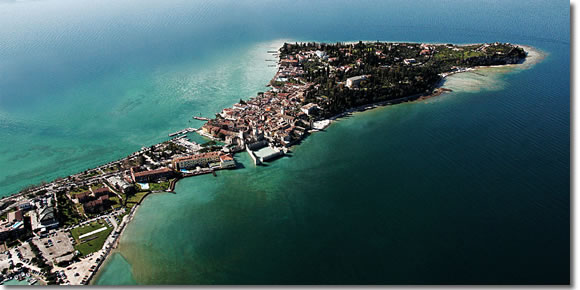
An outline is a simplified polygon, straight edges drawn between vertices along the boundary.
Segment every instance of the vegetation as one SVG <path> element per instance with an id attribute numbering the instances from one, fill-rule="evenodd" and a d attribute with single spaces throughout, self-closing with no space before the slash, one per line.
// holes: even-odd
<path id="1" fill-rule="evenodd" d="M 69 191 L 71 197 L 73 197 L 78 194 L 89 191 L 89 186 L 87 185 L 83 185 L 85 186 L 76 187 L 76 186 L 71 189 L 70 192 Z"/>
<path id="2" fill-rule="evenodd" d="M 149 192 L 145 191 L 140 191 L 142 192 L 138 192 L 133 195 L 129 196 L 126 202 L 129 203 L 140 203 L 142 200 Z"/>
<path id="3" fill-rule="evenodd" d="M 83 220 L 84 220 L 83 216 L 79 212 L 78 205 L 75 205 L 68 197 L 64 191 L 56 192 L 57 201 L 56 206 L 57 204 L 57 217 L 60 224 L 66 226 L 73 225 L 77 224 Z M 80 209 L 82 211 L 82 205 Z"/>
<path id="4" fill-rule="evenodd" d="M 167 141 L 163 143 L 163 147 L 159 154 L 159 155 L 158 159 L 157 157 L 153 158 L 154 160 L 158 160 L 162 158 L 166 159 L 176 154 L 179 154 L 187 152 L 186 148 L 180 145 L 176 144 L 172 142 Z"/>
<path id="5" fill-rule="evenodd" d="M 103 170 L 106 173 L 116 172 L 120 170 L 122 168 L 118 165 L 116 164 L 112 166 L 110 166 L 108 167 Z"/>
<path id="6" fill-rule="evenodd" d="M 74 248 L 80 252 L 83 257 L 89 254 L 97 251 L 101 249 L 105 241 L 113 229 L 103 222 L 93 222 L 89 224 L 81 227 L 74 228 L 71 230 L 71 234 L 75 240 Z M 102 231 L 80 239 L 79 237 L 85 234 L 99 229 L 104 227 L 107 229 Z"/>
<path id="7" fill-rule="evenodd" d="M 109 197 L 109 200 L 113 209 L 117 209 L 121 207 L 122 207 L 122 202 L 119 197 L 115 196 L 111 196 L 113 197 Z"/>
<path id="8" fill-rule="evenodd" d="M 214 145 L 212 146 L 206 146 L 199 150 L 199 153 L 203 153 L 216 151 L 221 150 L 222 146 L 218 146 Z M 224 136 L 220 136 L 224 134 L 219 133 L 221 134 L 217 136 L 219 137 L 217 138 L 225 138 L 225 134 Z"/>
<path id="9" fill-rule="evenodd" d="M 327 115 L 333 115 L 353 107 L 381 101 L 398 99 L 415 95 L 431 93 L 441 79 L 440 73 L 451 71 L 456 67 L 470 67 L 478 65 L 490 65 L 514 63 L 525 57 L 523 49 L 506 44 L 460 46 L 450 45 L 435 45 L 423 46 L 413 43 L 402 43 L 398 44 L 374 42 L 366 43 L 360 42 L 353 45 L 340 43 L 332 44 L 311 43 L 293 44 L 285 44 L 280 50 L 282 59 L 306 51 L 319 50 L 324 52 L 329 58 L 322 58 L 314 57 L 303 63 L 303 68 L 305 72 L 305 80 L 314 84 L 306 91 L 304 103 L 315 103 L 324 108 Z M 367 76 L 357 87 L 351 88 L 347 87 L 345 83 L 348 77 Z M 413 60 L 405 63 L 406 59 Z"/>
<path id="10" fill-rule="evenodd" d="M 217 142 L 213 140 L 206 142 L 200 145 L 203 147 L 213 146 L 217 144 Z"/>
<path id="11" fill-rule="evenodd" d="M 151 191 L 164 191 L 168 189 L 169 187 L 170 182 L 168 181 L 163 181 L 165 182 L 153 183 L 149 183 L 150 192 Z"/>
<path id="12" fill-rule="evenodd" d="M 129 211 L 137 204 L 135 203 L 129 202 L 128 201 L 125 205 L 126 210 Z"/>

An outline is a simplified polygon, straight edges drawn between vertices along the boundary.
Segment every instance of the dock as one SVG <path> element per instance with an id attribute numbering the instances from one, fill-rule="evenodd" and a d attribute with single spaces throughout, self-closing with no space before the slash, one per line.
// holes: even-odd
<path id="1" fill-rule="evenodd" d="M 211 119 L 203 117 L 193 116 L 193 119 L 205 121 L 209 121 Z"/>
<path id="2" fill-rule="evenodd" d="M 169 137 L 172 137 L 184 134 L 191 132 L 195 132 L 197 130 L 193 128 L 185 128 L 187 129 L 183 129 L 179 131 L 177 131 L 173 133 L 168 134 Z"/>

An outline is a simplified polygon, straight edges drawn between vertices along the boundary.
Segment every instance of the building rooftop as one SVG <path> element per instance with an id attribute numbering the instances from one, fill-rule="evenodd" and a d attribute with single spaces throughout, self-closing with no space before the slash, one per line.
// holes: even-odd
<path id="1" fill-rule="evenodd" d="M 174 162 L 179 162 L 183 161 L 200 159 L 207 158 L 217 158 L 222 153 L 218 151 L 214 151 L 216 152 L 210 152 L 193 155 L 189 156 L 181 157 L 175 159 Z"/>
<path id="2" fill-rule="evenodd" d="M 362 76 L 357 76 L 348 78 L 347 80 L 355 81 L 360 80 L 365 80 L 366 78 L 366 76 L 364 75 L 360 75 Z"/>
<path id="3" fill-rule="evenodd" d="M 172 171 L 171 169 L 164 167 L 162 168 L 161 168 L 153 170 L 139 172 L 135 172 L 134 175 L 136 177 L 141 176 L 145 176 L 154 174 L 167 173 Z"/>

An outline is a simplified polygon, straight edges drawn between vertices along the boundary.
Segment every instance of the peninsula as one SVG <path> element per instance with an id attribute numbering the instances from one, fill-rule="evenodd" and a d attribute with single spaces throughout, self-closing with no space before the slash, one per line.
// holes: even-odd
<path id="1" fill-rule="evenodd" d="M 528 53 L 521 47 L 507 43 L 491 43 L 466 45 L 370 42 L 356 43 L 285 43 L 279 50 L 267 52 L 278 57 L 278 70 L 264 91 L 224 109 L 211 118 L 192 116 L 206 123 L 200 128 L 187 128 L 170 134 L 167 141 L 147 147 L 124 158 L 70 176 L 27 188 L 0 200 L 0 280 L 27 279 L 29 283 L 73 285 L 88 284 L 116 244 L 124 229 L 134 215 L 140 203 L 148 194 L 158 192 L 171 192 L 179 179 L 204 174 L 217 175 L 216 171 L 239 168 L 234 155 L 246 151 L 257 166 L 282 156 L 310 134 L 324 129 L 336 118 L 354 111 L 436 96 L 446 91 L 441 85 L 443 79 L 450 74 L 464 72 L 482 66 L 516 64 L 524 61 Z M 212 140 L 202 144 L 189 141 L 187 134 L 198 133 Z"/>

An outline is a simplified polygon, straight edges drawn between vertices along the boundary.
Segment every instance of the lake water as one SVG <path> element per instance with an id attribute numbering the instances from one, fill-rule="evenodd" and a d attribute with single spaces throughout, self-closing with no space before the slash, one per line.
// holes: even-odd
<path id="1" fill-rule="evenodd" d="M 282 1 L 141 1 L 83 0 L 17 1 L 3 0 L 0 7 L 0 36 L 0 195 L 8 195 L 29 184 L 64 176 L 128 155 L 141 147 L 165 140 L 168 133 L 202 123 L 190 119 L 194 115 L 210 116 L 227 106 L 262 91 L 275 72 L 267 52 L 285 41 L 341 41 L 368 40 L 467 43 L 501 41 L 531 45 L 547 53 L 541 62 L 525 70 L 489 69 L 451 77 L 446 84 L 455 91 L 427 101 L 381 108 L 350 116 L 311 136 L 287 157 L 257 168 L 244 152 L 236 157 L 246 168 L 179 181 L 175 194 L 155 194 L 146 199 L 122 238 L 119 248 L 99 274 L 95 284 L 565 284 L 569 283 L 570 231 L 570 159 L 569 1 L 434 1 Z"/>

